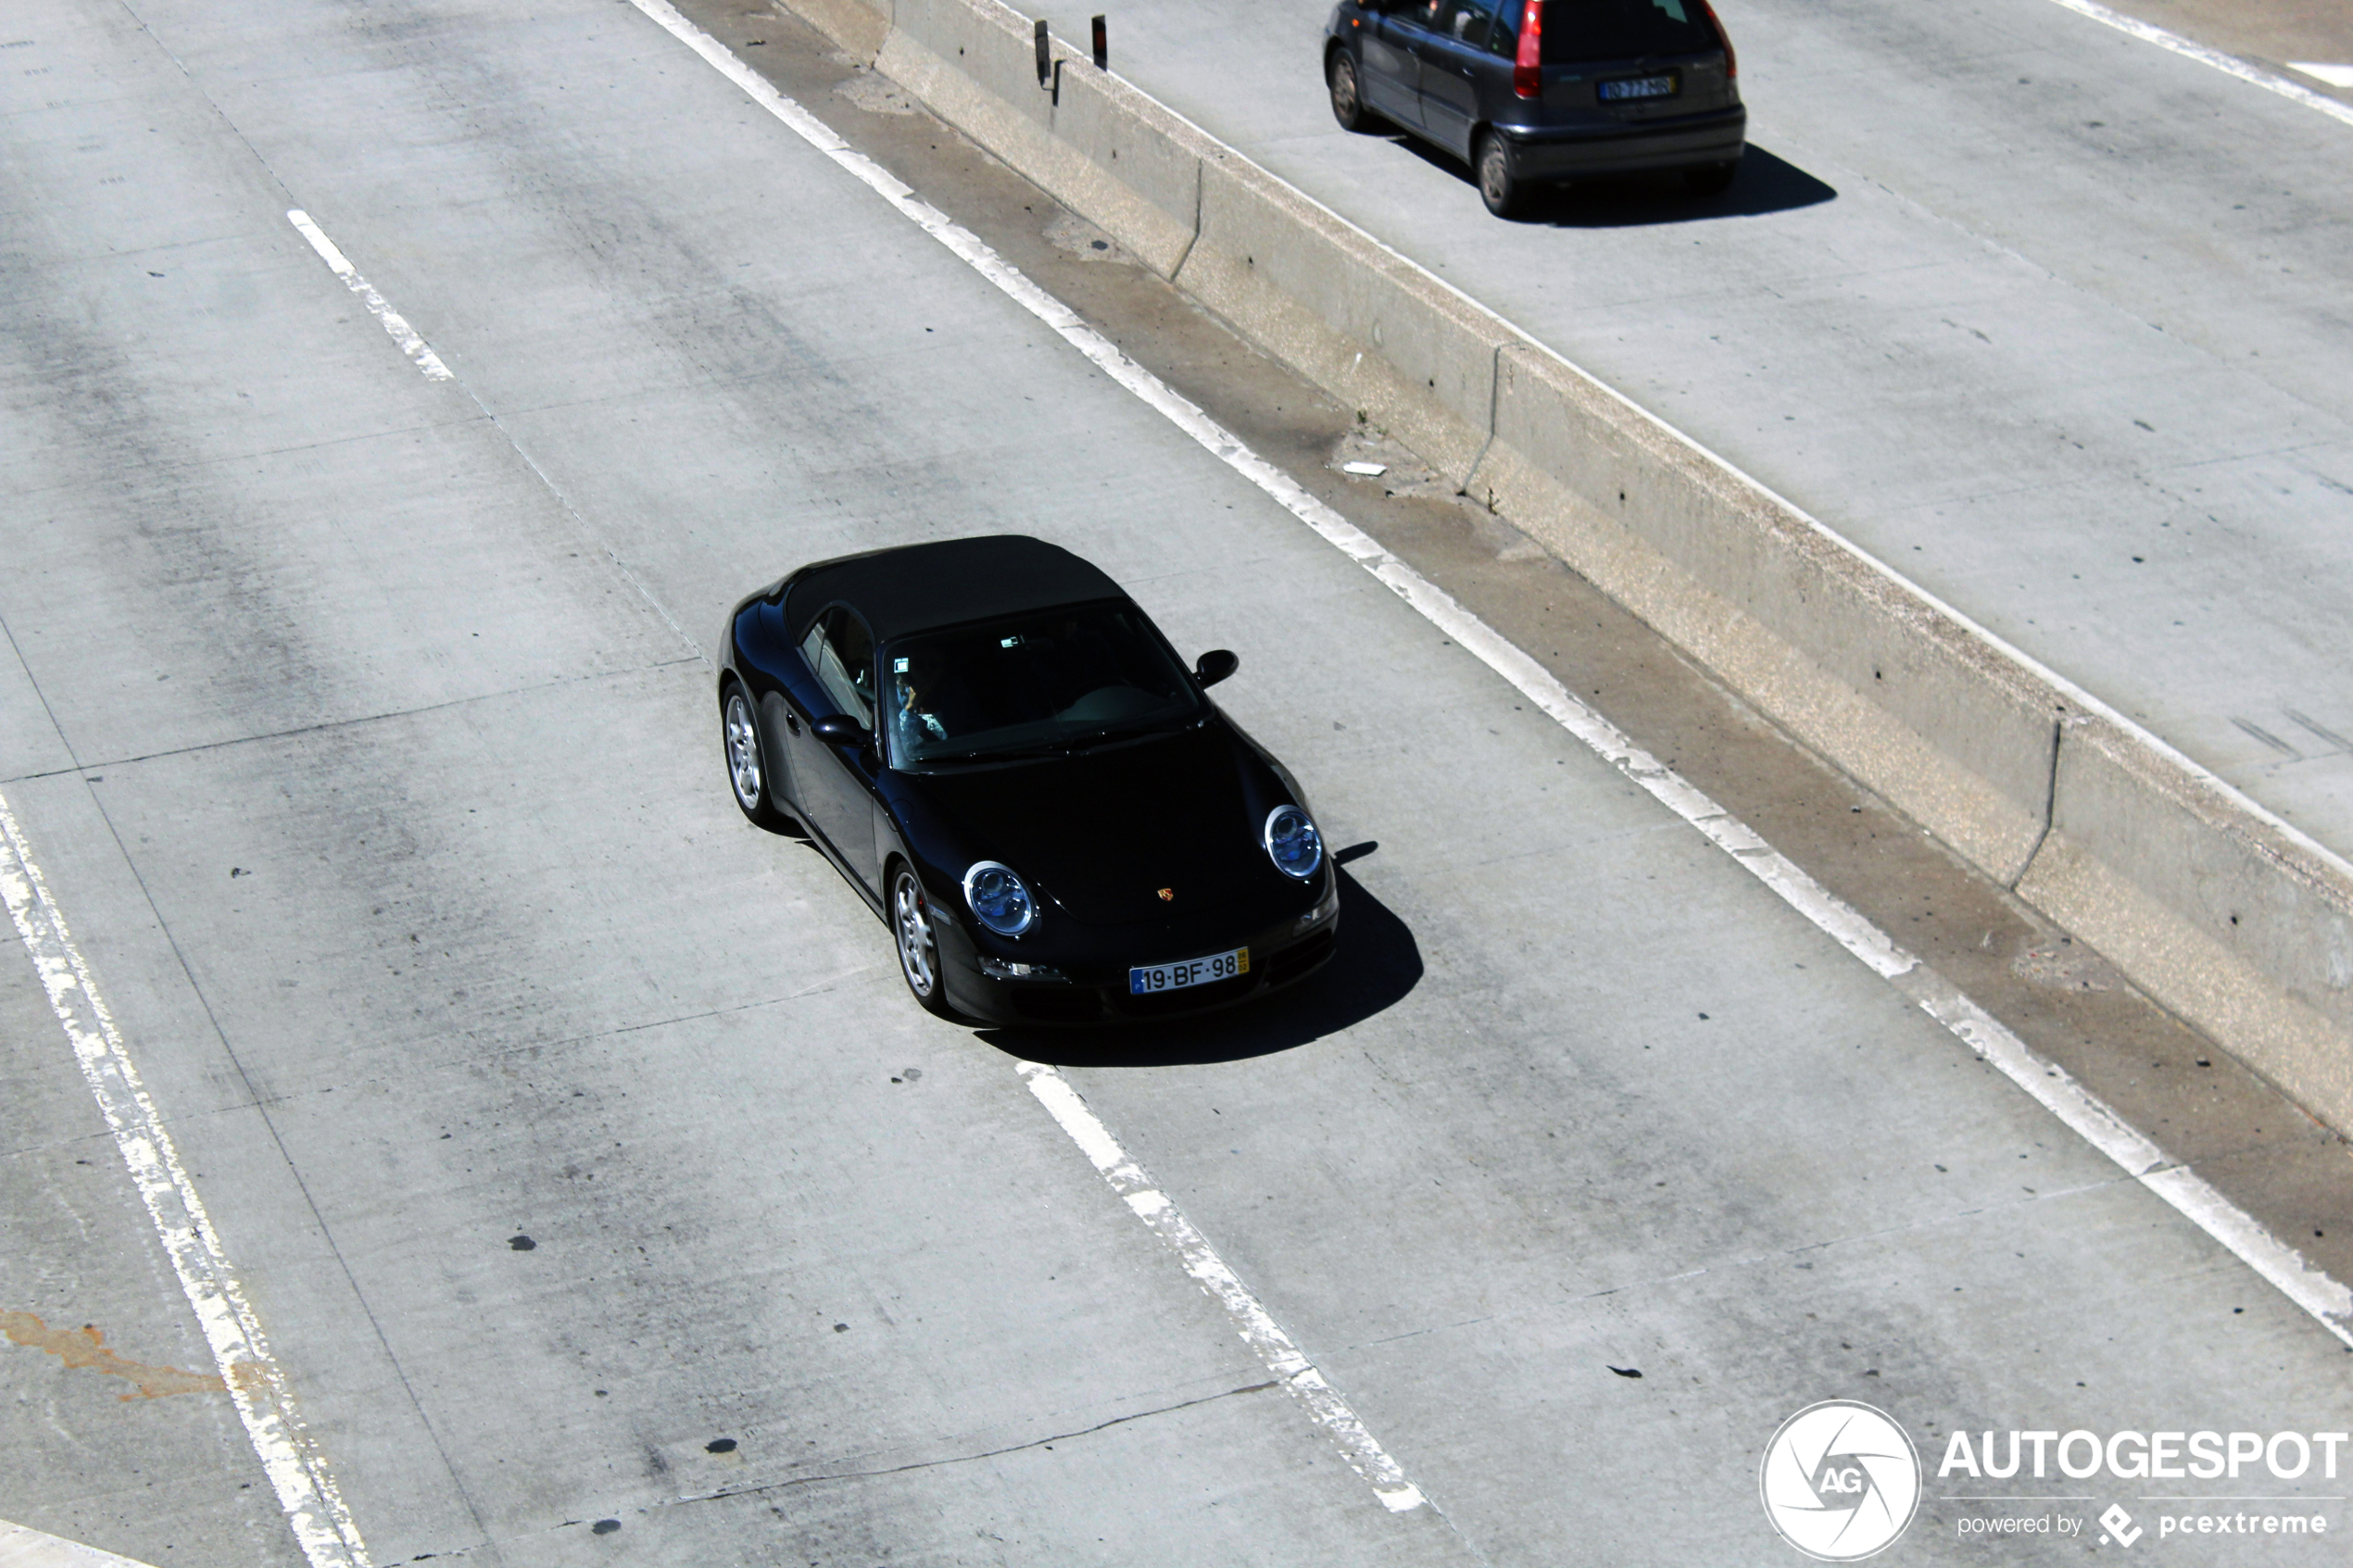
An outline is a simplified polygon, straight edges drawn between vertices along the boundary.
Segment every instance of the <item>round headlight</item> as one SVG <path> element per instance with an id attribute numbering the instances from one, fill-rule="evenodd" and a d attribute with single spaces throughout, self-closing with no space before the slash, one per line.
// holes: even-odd
<path id="1" fill-rule="evenodd" d="M 1263 833 L 1265 847 L 1275 865 L 1287 875 L 1303 881 L 1313 876 L 1323 861 L 1323 847 L 1318 831 L 1305 811 L 1297 806 L 1288 805 L 1277 808 L 1267 816 Z"/>
<path id="2" fill-rule="evenodd" d="M 1038 909 L 1028 890 L 1015 872 L 999 862 L 984 861 L 974 864 L 963 876 L 963 884 L 967 902 L 979 922 L 999 935 L 1016 937 L 1034 922 Z"/>

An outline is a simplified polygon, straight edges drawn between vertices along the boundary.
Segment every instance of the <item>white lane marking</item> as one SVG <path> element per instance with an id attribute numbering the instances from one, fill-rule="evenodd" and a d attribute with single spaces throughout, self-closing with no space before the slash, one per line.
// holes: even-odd
<path id="1" fill-rule="evenodd" d="M 2353 65 L 2327 64 L 2313 62 L 2289 62 L 2289 69 L 2337 88 L 2353 88 Z"/>
<path id="2" fill-rule="evenodd" d="M 146 1564 L 0 1519 L 0 1568 L 147 1568 Z"/>
<path id="3" fill-rule="evenodd" d="M 2319 111 L 2347 124 L 2353 125 L 2353 106 L 2319 94 L 2299 84 L 2230 55 L 2155 25 L 2120 13 L 2092 0 L 2052 0 L 2064 8 Z"/>
<path id="4" fill-rule="evenodd" d="M 1241 1338 L 1337 1443 L 1344 1458 L 1390 1511 L 1405 1513 L 1428 1501 L 1280 1325 L 1177 1208 L 1154 1184 L 1053 1066 L 1024 1061 L 1016 1068 L 1039 1101 L 1077 1145 L 1131 1211 L 1167 1244 L 1202 1289 L 1224 1307 Z"/>
<path id="5" fill-rule="evenodd" d="M 300 209 L 290 209 L 286 216 L 336 275 L 379 320 L 387 332 L 429 379 L 440 381 L 453 380 L 451 371 L 409 323 L 357 270 L 308 215 Z"/>
<path id="6" fill-rule="evenodd" d="M 2317 1269 L 2191 1173 L 2177 1169 L 2110 1110 L 1899 945 L 1567 690 L 1540 664 L 1140 366 L 1060 302 L 790 99 L 661 0 L 629 2 L 676 36 L 815 148 L 875 191 L 1149 406 L 1365 568 L 1595 752 L 1696 829 L 1818 928 L 1913 1000 L 1962 1042 L 2347 1344 L 2353 1346 L 2353 1290 Z M 2092 14 L 2088 0 L 2055 0 Z M 2320 99 L 2334 112 L 2347 107 Z"/>
<path id="7" fill-rule="evenodd" d="M 298 1416 L 290 1384 L 271 1353 L 265 1334 L 208 1215 L 5 797 L 0 797 L 0 893 L 195 1313 L 227 1387 L 301 1549 L 313 1568 L 369 1568 L 362 1539 L 332 1476 Z"/>
<path id="8" fill-rule="evenodd" d="M 357 270 L 310 217 L 302 209 L 289 209 L 286 216 L 332 270 L 363 302 L 429 380 L 451 381 L 454 374 L 407 321 Z M 710 657 L 610 546 L 599 546 L 615 570 L 677 635 L 686 647 L 708 666 Z M 585 525 L 572 501 L 520 443 L 507 436 L 515 452 L 585 532 Z M 478 395 L 472 399 L 489 414 Z"/>

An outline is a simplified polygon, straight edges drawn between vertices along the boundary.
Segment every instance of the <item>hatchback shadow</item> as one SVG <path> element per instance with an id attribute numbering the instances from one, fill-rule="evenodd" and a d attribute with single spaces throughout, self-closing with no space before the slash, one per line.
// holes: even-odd
<path id="1" fill-rule="evenodd" d="M 1662 172 L 1598 177 L 1542 192 L 1530 199 L 1525 215 L 1514 220 L 1526 225 L 1594 229 L 1645 226 L 1763 215 L 1803 208 L 1835 200 L 1839 192 L 1816 177 L 1753 144 L 1748 146 L 1731 185 L 1723 192 L 1704 195 L 1690 192 L 1679 172 Z M 1399 145 L 1468 184 L 1476 182 L 1469 166 L 1413 138 L 1398 138 Z"/>
<path id="2" fill-rule="evenodd" d="M 1058 1065 L 1093 1067 L 1153 1067 L 1226 1062 L 1275 1054 L 1344 1030 L 1391 1007 L 1413 989 L 1424 972 L 1416 939 L 1403 922 L 1341 868 L 1341 917 L 1338 950 L 1323 970 L 1270 997 L 1211 1013 L 1157 1023 L 1054 1030 L 1000 1027 L 983 1028 L 977 1036 L 1014 1058 Z"/>

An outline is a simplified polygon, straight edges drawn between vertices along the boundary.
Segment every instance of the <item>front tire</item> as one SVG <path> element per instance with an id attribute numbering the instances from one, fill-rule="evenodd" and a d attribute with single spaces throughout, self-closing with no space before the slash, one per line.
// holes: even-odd
<path id="1" fill-rule="evenodd" d="M 757 826 L 773 831 L 782 828 L 784 819 L 772 801 L 771 780 L 750 702 L 742 685 L 730 684 L 723 706 L 723 743 L 732 795 L 746 819 Z"/>
<path id="2" fill-rule="evenodd" d="M 1529 184 L 1520 175 L 1516 156 L 1509 140 L 1491 131 L 1481 137 L 1475 155 L 1474 167 L 1482 200 L 1490 212 L 1498 218 L 1512 219 L 1523 215 L 1529 205 Z"/>
<path id="3" fill-rule="evenodd" d="M 1342 129 L 1353 132 L 1370 132 L 1380 127 L 1381 121 L 1363 102 L 1357 68 L 1353 58 L 1343 50 L 1335 52 L 1327 74 L 1331 106 L 1336 119 Z"/>
<path id="4" fill-rule="evenodd" d="M 891 926 L 904 980 L 918 1004 L 937 1017 L 955 1016 L 947 1000 L 936 934 L 933 929 L 929 909 L 919 881 L 911 869 L 901 864 L 893 877 L 890 904 Z"/>

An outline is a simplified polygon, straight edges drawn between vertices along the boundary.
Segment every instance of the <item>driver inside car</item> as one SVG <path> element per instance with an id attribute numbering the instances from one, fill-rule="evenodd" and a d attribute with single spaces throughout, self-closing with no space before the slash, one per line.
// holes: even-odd
<path id="1" fill-rule="evenodd" d="M 950 735 L 943 720 L 930 709 L 910 659 L 902 658 L 894 661 L 895 699 L 892 708 L 894 719 L 900 729 L 900 738 L 910 747 L 926 739 L 945 740 Z"/>

